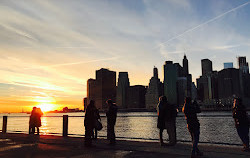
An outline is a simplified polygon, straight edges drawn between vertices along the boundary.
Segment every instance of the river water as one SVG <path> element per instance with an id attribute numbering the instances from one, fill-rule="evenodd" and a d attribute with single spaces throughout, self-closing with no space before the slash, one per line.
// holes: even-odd
<path id="1" fill-rule="evenodd" d="M 204 112 L 200 114 L 199 113 L 198 117 L 201 126 L 200 131 L 200 142 L 208 143 L 229 144 L 242 144 L 238 136 L 234 125 L 234 121 L 232 117 L 230 112 Z M 116 126 L 115 125 L 116 136 L 122 139 L 130 139 L 153 141 L 157 141 L 159 132 L 156 126 L 157 124 L 157 114 L 154 112 L 128 112 L 126 113 L 118 113 L 118 116 Z M 46 117 L 42 117 L 42 127 L 40 128 L 41 134 L 49 135 L 50 134 L 61 135 L 62 133 L 63 115 L 69 115 L 69 134 L 72 136 L 84 136 L 84 113 L 78 112 L 80 113 L 50 113 L 43 115 Z M 2 116 L 7 115 L 8 117 L 8 121 L 7 132 L 11 132 L 15 131 L 24 133 L 28 133 L 29 114 L 21 113 L 14 113 L 12 114 L 0 114 L 0 129 L 2 126 Z M 179 113 L 177 119 L 176 123 L 177 131 L 177 139 L 180 141 L 191 141 L 191 139 L 187 129 L 185 117 L 182 113 Z M 104 128 L 97 134 L 100 136 L 106 136 L 106 119 L 105 114 L 101 114 L 102 123 Z M 165 131 L 165 138 L 167 138 L 167 135 Z"/>

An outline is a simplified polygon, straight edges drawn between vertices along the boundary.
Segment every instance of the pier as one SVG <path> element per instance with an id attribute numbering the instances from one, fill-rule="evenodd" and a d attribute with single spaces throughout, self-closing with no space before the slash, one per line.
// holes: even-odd
<path id="1" fill-rule="evenodd" d="M 2 133 L 0 136 L 0 157 L 5 158 L 19 157 L 30 158 L 45 158 L 49 157 L 66 158 L 100 158 L 98 157 L 107 158 L 130 158 L 134 157 L 141 158 L 148 158 L 155 157 L 159 158 L 163 157 L 174 158 L 183 158 L 190 157 L 191 147 L 191 143 L 182 143 L 178 142 L 176 146 L 170 147 L 161 147 L 158 142 L 143 142 L 122 140 L 118 140 L 115 146 L 108 145 L 108 141 L 106 139 L 100 138 L 94 141 L 93 140 L 94 147 L 88 148 L 84 147 L 84 138 L 80 137 L 70 137 L 39 135 L 41 136 L 24 134 Z M 250 158 L 250 152 L 241 152 L 241 146 L 230 146 L 224 145 L 204 144 L 200 144 L 200 148 L 204 153 L 204 158 L 221 158 L 225 157 L 230 158 Z"/>
<path id="2" fill-rule="evenodd" d="M 3 124 L 2 129 L 0 135 L 0 157 L 7 158 L 17 157 L 32 158 L 45 158 L 49 157 L 72 158 L 80 158 L 84 157 L 91 158 L 96 158 L 103 157 L 101 158 L 120 157 L 124 158 L 141 157 L 145 158 L 158 157 L 156 158 L 166 157 L 173 158 L 190 157 L 191 149 L 191 142 L 187 142 L 179 141 L 176 146 L 171 146 L 161 147 L 157 141 L 158 140 L 153 140 L 149 141 L 145 140 L 135 141 L 131 139 L 124 140 L 124 138 L 117 138 L 117 142 L 115 146 L 110 146 L 108 142 L 105 137 L 100 137 L 96 140 L 93 140 L 94 147 L 88 148 L 84 146 L 84 137 L 70 137 L 68 134 L 68 116 L 64 114 L 63 119 L 63 126 L 61 136 L 51 135 L 31 135 L 23 133 L 15 133 L 7 132 L 7 117 L 3 116 Z M 204 154 L 205 155 L 201 157 L 210 158 L 220 158 L 224 157 L 231 158 L 245 158 L 250 157 L 250 152 L 245 152 L 241 151 L 242 146 L 238 145 L 228 144 L 214 144 L 202 142 L 199 145 Z"/>

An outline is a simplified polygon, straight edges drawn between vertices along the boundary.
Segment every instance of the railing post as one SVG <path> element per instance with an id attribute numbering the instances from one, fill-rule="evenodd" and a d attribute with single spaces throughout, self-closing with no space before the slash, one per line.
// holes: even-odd
<path id="1" fill-rule="evenodd" d="M 63 115 L 63 137 L 67 137 L 68 135 L 68 115 Z"/>
<path id="2" fill-rule="evenodd" d="M 2 129 L 2 133 L 6 133 L 7 129 L 7 116 L 3 116 L 3 122 Z"/>

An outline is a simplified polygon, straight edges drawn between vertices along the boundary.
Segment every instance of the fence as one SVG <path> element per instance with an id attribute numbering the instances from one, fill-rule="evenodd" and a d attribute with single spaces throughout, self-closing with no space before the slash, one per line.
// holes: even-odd
<path id="1" fill-rule="evenodd" d="M 56 135 L 60 135 L 64 137 L 73 136 L 79 136 L 83 137 L 85 135 L 83 134 L 75 134 L 69 133 L 69 117 L 73 120 L 79 117 L 83 120 L 84 116 L 72 116 L 64 115 L 62 116 L 44 116 L 42 117 L 57 118 L 62 118 L 62 120 L 60 119 L 62 123 L 61 128 L 62 126 L 62 132 L 58 131 L 54 132 L 47 132 L 47 134 Z M 149 132 L 144 135 L 141 138 L 140 135 L 133 135 L 133 130 L 132 132 L 131 130 L 132 134 L 126 135 L 118 134 L 117 138 L 120 139 L 138 140 L 141 141 L 158 141 L 158 137 L 150 137 L 150 133 Z M 158 116 L 154 115 L 146 115 L 148 116 L 140 115 L 133 115 L 119 116 L 118 114 L 118 120 L 123 120 L 121 119 L 128 120 L 141 120 L 147 118 L 157 120 L 156 117 Z M 236 138 L 235 140 L 237 141 L 229 141 L 221 139 L 222 140 L 217 141 L 217 139 L 210 140 L 206 139 L 204 139 L 200 142 L 203 143 L 217 144 L 226 145 L 240 145 L 240 140 L 239 142 Z M 3 116 L 2 122 L 2 133 L 10 132 L 13 133 L 24 133 L 24 131 L 17 130 L 13 131 L 7 131 L 7 123 L 8 117 L 15 117 L 19 118 L 24 117 L 29 117 L 27 116 Z M 186 132 L 182 135 L 185 135 L 185 139 L 180 139 L 177 141 L 182 142 L 190 142 L 189 135 L 186 128 L 186 123 L 185 126 L 182 122 L 181 127 L 181 132 L 185 131 Z M 214 115 L 199 116 L 200 120 L 203 118 L 207 119 L 205 118 L 213 119 L 227 117 L 226 119 L 227 119 L 232 116 L 230 115 L 219 115 L 221 114 L 216 115 L 212 114 Z M 177 117 L 180 119 L 185 123 L 185 120 L 183 115 L 181 115 Z M 123 126 L 119 126 L 118 128 L 117 126 L 117 132 L 123 130 Z M 233 133 L 230 135 L 234 135 L 236 137 L 237 137 L 237 133 Z M 101 135 L 103 136 L 98 136 L 104 138 L 107 136 Z M 232 126 L 232 130 L 234 130 L 234 126 Z M 205 134 L 201 132 L 203 134 L 200 136 L 204 136 Z M 155 129 L 156 133 L 159 130 Z M 227 136 L 227 138 L 228 138 L 232 136 Z M 106 116 L 101 116 L 102 118 Z M 59 129 L 59 126 L 56 127 Z M 205 130 L 209 130 L 207 129 L 202 129 Z M 220 135 L 219 133 L 216 135 Z M 152 123 L 155 124 L 155 122 Z M 130 132 L 129 130 L 128 133 Z"/>

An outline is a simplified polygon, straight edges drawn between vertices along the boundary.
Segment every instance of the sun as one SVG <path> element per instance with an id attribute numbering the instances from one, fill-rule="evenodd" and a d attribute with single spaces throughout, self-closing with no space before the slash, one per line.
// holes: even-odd
<path id="1" fill-rule="evenodd" d="M 42 111 L 45 112 L 51 111 L 56 109 L 56 105 L 54 104 L 46 103 L 42 103 L 36 106 L 39 108 L 41 108 Z"/>
<path id="2" fill-rule="evenodd" d="M 40 108 L 43 112 L 45 112 L 52 111 L 57 109 L 57 105 L 53 103 L 55 103 L 56 102 L 54 98 L 53 97 L 45 96 L 37 96 L 33 99 L 36 103 L 37 101 L 36 107 Z"/>

